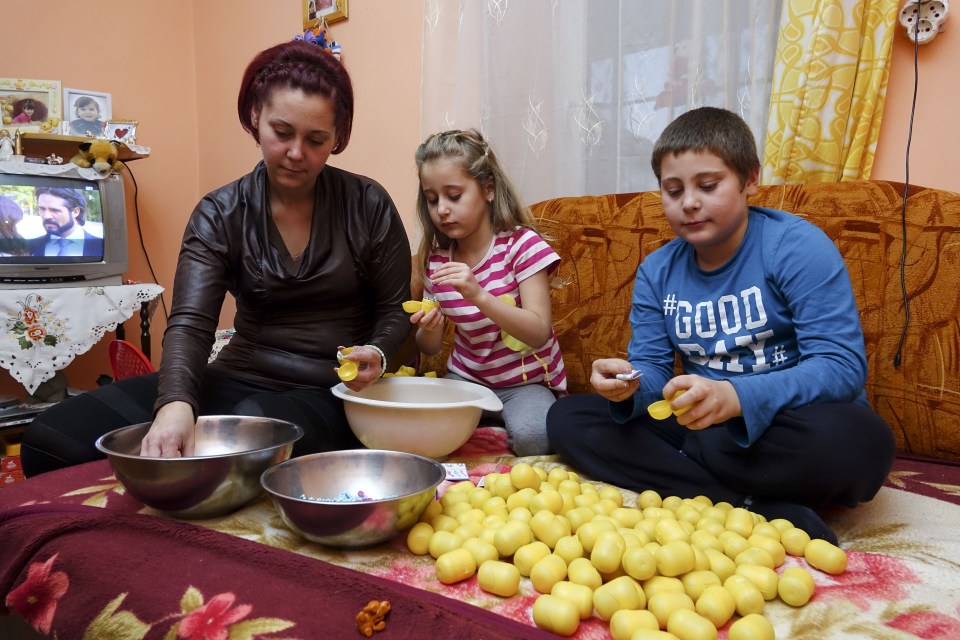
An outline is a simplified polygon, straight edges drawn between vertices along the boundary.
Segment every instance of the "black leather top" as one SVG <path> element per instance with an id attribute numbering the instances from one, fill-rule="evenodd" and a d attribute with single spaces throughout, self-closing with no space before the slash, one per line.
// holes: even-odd
<path id="1" fill-rule="evenodd" d="M 229 291 L 236 299 L 235 334 L 211 366 L 282 388 L 305 386 L 331 387 L 339 381 L 334 371 L 337 345 L 376 344 L 390 360 L 412 328 L 401 304 L 410 297 L 411 251 L 398 211 L 386 191 L 371 179 L 328 166 L 320 173 L 310 239 L 299 262 L 290 256 L 269 213 L 266 171 L 262 162 L 250 174 L 203 197 L 191 215 L 183 239 L 176 272 L 170 317 L 164 336 L 157 408 L 176 399 L 191 403 L 196 411 L 199 380 L 212 346 L 225 294 Z"/>

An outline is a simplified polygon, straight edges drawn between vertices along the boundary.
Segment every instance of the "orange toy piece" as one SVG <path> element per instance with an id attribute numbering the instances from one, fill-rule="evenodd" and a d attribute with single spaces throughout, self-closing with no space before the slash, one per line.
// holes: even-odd
<path id="1" fill-rule="evenodd" d="M 389 601 L 382 601 L 372 600 L 355 616 L 357 627 L 361 634 L 368 638 L 372 636 L 374 632 L 382 631 L 385 627 L 385 617 L 390 610 L 391 606 Z"/>

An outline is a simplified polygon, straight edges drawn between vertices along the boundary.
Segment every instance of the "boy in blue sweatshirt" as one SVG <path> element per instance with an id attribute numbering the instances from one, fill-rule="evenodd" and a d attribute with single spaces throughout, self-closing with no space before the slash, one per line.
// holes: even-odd
<path id="1" fill-rule="evenodd" d="M 821 229 L 790 213 L 747 205 L 747 199 L 757 192 L 760 164 L 752 131 L 738 115 L 723 109 L 704 107 L 683 114 L 666 128 L 653 149 L 652 166 L 660 184 L 664 214 L 677 237 L 647 257 L 638 268 L 630 313 L 632 332 L 627 359 L 601 359 L 593 363 L 591 381 L 596 393 L 563 397 L 550 408 L 546 421 L 551 445 L 563 460 L 593 478 L 637 491 L 652 489 L 663 495 L 702 496 L 750 509 L 770 519 L 785 518 L 815 538 L 838 541 L 815 510 L 835 503 L 851 507 L 873 498 L 889 472 L 896 448 L 892 429 L 870 407 L 865 397 L 866 361 L 862 331 L 850 279 L 839 251 Z M 661 422 L 647 412 L 649 403 L 667 398 L 674 413 Z M 641 370 L 639 380 L 621 380 L 616 375 Z M 675 353 L 681 358 L 683 374 L 674 375 Z"/>

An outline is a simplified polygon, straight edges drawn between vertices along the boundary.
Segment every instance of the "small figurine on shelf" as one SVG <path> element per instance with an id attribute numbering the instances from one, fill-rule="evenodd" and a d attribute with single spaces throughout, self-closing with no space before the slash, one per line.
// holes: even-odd
<path id="1" fill-rule="evenodd" d="M 14 142 L 9 130 L 3 128 L 0 132 L 0 161 L 8 161 L 14 154 Z"/>
<path id="2" fill-rule="evenodd" d="M 317 26 L 305 31 L 301 34 L 298 34 L 292 39 L 297 40 L 303 40 L 317 45 L 326 50 L 338 60 L 341 60 L 341 48 L 340 44 L 333 40 L 328 38 L 328 27 L 324 18 L 320 22 Z"/>
<path id="3" fill-rule="evenodd" d="M 63 162 L 63 158 L 55 153 L 52 153 L 46 157 L 47 165 L 61 165 Z"/>

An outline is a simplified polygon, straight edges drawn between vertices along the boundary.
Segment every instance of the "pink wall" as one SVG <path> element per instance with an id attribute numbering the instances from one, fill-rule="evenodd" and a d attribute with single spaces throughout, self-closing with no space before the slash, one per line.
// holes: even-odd
<path id="1" fill-rule="evenodd" d="M 166 0 L 162 2 L 131 2 L 123 0 L 89 0 L 83 5 L 85 18 L 101 17 L 102 33 L 113 40 L 98 49 L 83 40 L 88 27 L 63 19 L 38 21 L 36 12 L 4 12 L 0 53 L 5 77 L 60 79 L 64 86 L 112 93 L 114 116 L 140 120 L 138 142 L 152 148 L 151 157 L 129 164 L 139 184 L 139 219 L 146 251 L 160 284 L 170 289 L 182 230 L 195 203 L 203 194 L 247 172 L 260 159 L 255 144 L 237 123 L 235 95 L 243 68 L 255 52 L 289 38 L 301 28 L 300 0 Z M 332 34 L 343 46 L 343 59 L 355 80 L 356 112 L 351 146 L 331 163 L 378 179 L 393 196 L 412 234 L 416 183 L 412 154 L 419 140 L 420 41 L 424 6 L 417 0 L 393 2 L 350 0 L 348 20 L 332 24 Z M 921 82 L 911 156 L 911 182 L 960 191 L 960 176 L 953 167 L 953 150 L 960 147 L 960 119 L 952 116 L 960 95 L 956 84 L 946 81 L 960 55 L 960 42 L 953 28 L 919 50 Z M 912 88 L 912 46 L 898 33 L 892 67 L 890 88 L 874 172 L 876 178 L 903 180 L 903 157 Z M 71 385 L 91 389 L 98 374 L 109 372 L 105 340 L 75 361 L 67 370 Z M 154 281 L 136 233 L 137 222 L 131 210 L 130 278 Z M 159 363 L 159 340 L 165 325 L 161 309 L 154 318 L 154 363 Z M 0 373 L 0 393 L 23 392 L 11 378 Z M 137 336 L 139 324 L 135 318 L 125 324 L 129 336 Z M 232 306 L 228 303 L 221 326 L 228 326 Z M 46 43 L 77 43 L 51 47 Z"/>
<path id="2" fill-rule="evenodd" d="M 927 44 L 917 48 L 918 87 L 910 153 L 910 183 L 960 192 L 960 173 L 957 169 L 956 153 L 960 146 L 960 118 L 956 112 L 960 100 L 960 85 L 957 81 L 956 65 L 960 57 L 960 15 L 947 20 L 947 29 Z M 914 87 L 914 45 L 899 29 L 895 39 L 888 92 L 872 178 L 901 181 L 905 180 L 905 157 Z"/>

